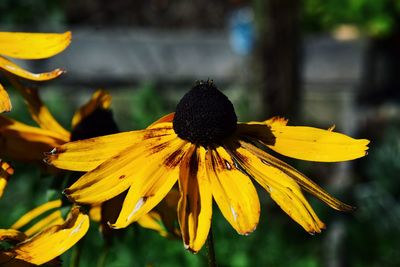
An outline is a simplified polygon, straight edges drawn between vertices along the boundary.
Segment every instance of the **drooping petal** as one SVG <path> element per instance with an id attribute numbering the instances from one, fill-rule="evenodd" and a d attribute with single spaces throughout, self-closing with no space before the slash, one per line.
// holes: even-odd
<path id="1" fill-rule="evenodd" d="M 39 265 L 43 264 L 55 258 L 63 253 L 79 241 L 86 233 L 89 227 L 89 217 L 80 212 L 78 207 L 72 209 L 70 214 L 64 224 L 53 226 L 29 239 L 24 242 L 19 244 L 10 251 L 15 254 L 15 258 L 34 264 Z"/>
<path id="2" fill-rule="evenodd" d="M 301 126 L 287 126 L 281 121 L 269 120 L 263 123 L 243 124 L 238 124 L 238 131 L 240 135 L 252 137 L 262 142 L 271 149 L 283 155 L 304 160 L 324 162 L 333 162 L 351 160 L 365 156 L 367 152 L 369 140 L 363 139 L 355 139 L 340 133 L 333 132 L 332 130 L 325 130 L 311 127 Z"/>
<path id="3" fill-rule="evenodd" d="M 13 241 L 20 241 L 18 242 L 25 240 L 27 237 L 24 233 L 14 229 L 0 229 L 0 241 L 4 241 L 8 240 Z"/>
<path id="4" fill-rule="evenodd" d="M 90 114 L 94 112 L 97 108 L 107 109 L 110 107 L 111 103 L 111 95 L 107 92 L 103 90 L 97 90 L 93 95 L 91 99 L 91 100 L 81 107 L 80 108 L 74 115 L 72 119 L 72 128 L 74 128 L 86 117 Z"/>
<path id="5" fill-rule="evenodd" d="M 132 131 L 98 137 L 68 143 L 58 147 L 49 153 L 45 159 L 46 162 L 58 168 L 76 171 L 91 171 L 108 159 L 124 150 L 128 147 L 136 144 L 142 142 L 147 139 L 160 138 L 174 133 L 172 127 L 172 123 L 160 123 L 157 127 L 150 129 L 138 131 Z"/>
<path id="6" fill-rule="evenodd" d="M 3 161 L 0 158 L 0 198 L 3 196 L 5 187 L 6 187 L 9 179 L 12 174 L 13 176 L 14 170 L 8 163 Z"/>
<path id="7" fill-rule="evenodd" d="M 186 157 L 182 160 L 179 178 L 179 186 L 181 193 L 181 197 L 178 204 L 178 217 L 180 225 L 182 237 L 186 248 L 194 252 L 198 252 L 204 244 L 207 238 L 211 224 L 212 210 L 212 196 L 210 184 L 206 168 L 206 151 L 204 147 L 192 145 L 191 151 L 184 156 Z"/>
<path id="8" fill-rule="evenodd" d="M 11 32 L 0 32 L 0 54 L 8 56 L 15 58 L 26 59 L 41 59 L 50 57 L 59 53 L 63 51 L 70 44 L 71 40 L 71 32 L 66 32 L 62 34 L 50 33 L 33 33 Z"/>
<path id="9" fill-rule="evenodd" d="M 310 233 L 320 233 L 324 226 L 302 193 L 299 185 L 289 176 L 284 172 L 270 164 L 270 161 L 260 159 L 253 154 L 248 149 L 241 147 L 231 150 L 234 154 L 240 165 L 270 194 L 272 199 L 294 220 Z"/>
<path id="10" fill-rule="evenodd" d="M 31 222 L 34 219 L 48 211 L 53 209 L 60 208 L 62 204 L 62 201 L 58 199 L 59 200 L 50 201 L 35 208 L 26 213 L 15 222 L 11 227 L 13 229 L 19 229 Z"/>
<path id="11" fill-rule="evenodd" d="M 218 147 L 215 149 L 211 149 L 207 151 L 206 161 L 209 179 L 211 184 L 212 194 L 223 215 L 237 232 L 245 235 L 254 231 L 259 221 L 260 209 L 260 205 L 257 193 L 249 177 L 241 171 L 224 148 Z"/>
<path id="12" fill-rule="evenodd" d="M 28 80 L 35 81 L 46 81 L 54 79 L 64 73 L 65 72 L 61 69 L 55 69 L 49 72 L 39 73 L 33 73 L 20 67 L 16 64 L 3 57 L 0 56 L 0 69 L 14 75 Z"/>
<path id="13" fill-rule="evenodd" d="M 21 93 L 25 100 L 28 106 L 28 108 L 33 119 L 41 128 L 51 131 L 59 135 L 59 138 L 67 142 L 70 140 L 70 133 L 62 126 L 58 122 L 53 116 L 48 109 L 43 103 L 39 95 L 38 89 L 25 86 L 21 84 L 18 80 L 13 77 L 9 77 L 11 84 Z"/>
<path id="14" fill-rule="evenodd" d="M 7 92 L 0 83 L 0 113 L 7 112 L 11 111 L 12 106 L 11 103 L 9 96 Z"/>
<path id="15" fill-rule="evenodd" d="M 129 168 L 136 170 L 129 190 L 123 204 L 122 209 L 117 220 L 111 227 L 116 228 L 123 228 L 136 221 L 143 215 L 147 213 L 152 209 L 165 197 L 177 180 L 179 175 L 179 168 L 181 160 L 191 145 L 191 144 L 177 137 L 176 137 L 164 143 L 157 143 L 157 145 L 143 151 L 143 153 L 129 164 Z"/>
<path id="16" fill-rule="evenodd" d="M 354 210 L 354 207 L 346 204 L 333 197 L 327 192 L 303 174 L 298 171 L 289 165 L 278 159 L 272 156 L 260 149 L 252 145 L 245 142 L 240 142 L 241 146 L 249 151 L 264 162 L 279 170 L 291 178 L 303 188 L 303 189 L 322 201 L 334 209 L 341 211 L 349 211 Z"/>
<path id="17" fill-rule="evenodd" d="M 64 139 L 60 139 L 60 136 L 54 132 L 35 127 L 32 127 L 9 118 L 0 115 L 0 157 L 10 158 L 12 159 L 24 161 L 42 161 L 43 157 L 43 153 L 58 145 L 65 143 Z"/>

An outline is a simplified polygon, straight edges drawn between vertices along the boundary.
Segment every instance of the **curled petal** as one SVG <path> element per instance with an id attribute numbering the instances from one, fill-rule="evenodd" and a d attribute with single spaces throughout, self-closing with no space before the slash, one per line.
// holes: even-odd
<path id="1" fill-rule="evenodd" d="M 0 54 L 8 56 L 15 58 L 26 59 L 41 59 L 50 57 L 59 53 L 63 51 L 70 44 L 71 40 L 71 32 L 66 32 L 61 34 L 53 33 L 33 33 L 11 32 L 0 32 Z"/>
<path id="2" fill-rule="evenodd" d="M 179 186 L 181 193 L 181 197 L 178 204 L 178 216 L 182 237 L 186 248 L 194 252 L 198 252 L 204 244 L 207 238 L 211 226 L 212 208 L 212 195 L 211 188 L 206 168 L 206 152 L 204 147 L 197 147 L 193 144 L 191 151 L 186 154 L 181 165 L 179 180 Z"/>
<path id="3" fill-rule="evenodd" d="M 33 264 L 40 265 L 45 263 L 57 257 L 62 254 L 79 241 L 86 233 L 89 227 L 89 217 L 80 212 L 78 207 L 72 209 L 65 223 L 61 225 L 55 225 L 27 240 L 19 244 L 10 251 L 10 252 L 14 254 L 16 259 L 22 260 Z"/>
<path id="4" fill-rule="evenodd" d="M 18 241 L 20 242 L 26 239 L 27 237 L 24 233 L 14 229 L 0 229 L 0 241 L 4 241 L 8 240 L 13 241 Z"/>
<path id="5" fill-rule="evenodd" d="M 46 81 L 54 79 L 63 74 L 65 72 L 61 69 L 54 69 L 53 71 L 41 73 L 33 73 L 26 70 L 20 67 L 16 64 L 5 58 L 0 56 L 0 69 L 1 69 L 16 76 L 29 80 L 36 81 Z"/>

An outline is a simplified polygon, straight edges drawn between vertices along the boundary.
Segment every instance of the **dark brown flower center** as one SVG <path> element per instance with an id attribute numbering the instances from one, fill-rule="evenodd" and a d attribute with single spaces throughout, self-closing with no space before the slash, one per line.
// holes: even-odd
<path id="1" fill-rule="evenodd" d="M 225 95 L 217 89 L 215 85 L 210 81 L 200 81 L 187 93 L 183 97 L 177 105 L 175 115 L 173 122 L 173 129 L 180 138 L 187 140 L 195 144 L 201 145 L 206 147 L 214 144 L 218 144 L 225 138 L 233 134 L 236 129 L 237 119 L 233 105 Z"/>

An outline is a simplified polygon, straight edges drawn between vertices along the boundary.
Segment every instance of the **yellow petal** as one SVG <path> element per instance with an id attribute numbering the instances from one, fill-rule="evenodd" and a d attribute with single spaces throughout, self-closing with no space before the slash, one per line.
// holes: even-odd
<path id="1" fill-rule="evenodd" d="M 68 142 L 70 138 L 70 133 L 58 123 L 58 122 L 43 103 L 36 88 L 30 88 L 22 85 L 16 78 L 10 77 L 10 81 L 15 88 L 21 93 L 25 100 L 27 104 L 32 117 L 38 124 L 42 128 L 53 132 L 58 135 L 58 137 L 66 142 Z"/>
<path id="2" fill-rule="evenodd" d="M 163 226 L 161 217 L 158 213 L 151 211 L 147 214 L 146 214 L 139 218 L 137 222 L 141 227 L 152 230 L 157 231 L 160 235 L 164 237 L 168 236 L 168 232 L 166 230 Z"/>
<path id="3" fill-rule="evenodd" d="M 69 216 L 64 224 L 53 226 L 29 239 L 24 242 L 19 244 L 10 251 L 15 253 L 16 259 L 24 260 L 24 261 L 38 265 L 43 264 L 62 254 L 80 240 L 86 233 L 89 227 L 89 217 L 81 213 L 78 208 L 73 208 Z"/>
<path id="4" fill-rule="evenodd" d="M 238 132 L 243 136 L 249 136 L 259 140 L 273 150 L 283 155 L 304 160 L 324 162 L 333 162 L 350 160 L 362 157 L 366 155 L 369 141 L 365 139 L 355 139 L 340 133 L 333 132 L 330 130 L 325 130 L 311 127 L 301 126 L 287 126 L 282 123 L 266 121 L 265 123 L 253 124 L 238 124 Z"/>
<path id="5" fill-rule="evenodd" d="M 12 106 L 11 103 L 9 96 L 7 92 L 0 83 L 0 113 L 7 112 L 11 111 Z"/>
<path id="6" fill-rule="evenodd" d="M 16 76 L 29 80 L 36 81 L 45 81 L 50 80 L 56 78 L 62 74 L 65 72 L 61 69 L 55 69 L 49 72 L 39 73 L 32 73 L 20 67 L 16 64 L 10 61 L 5 58 L 0 56 L 0 69 L 1 69 Z"/>
<path id="7" fill-rule="evenodd" d="M 60 208 L 62 204 L 62 200 L 53 200 L 55 201 L 50 201 L 35 208 L 26 213 L 15 222 L 11 227 L 13 229 L 19 229 L 29 223 L 34 219 L 48 211 L 53 209 Z"/>
<path id="8" fill-rule="evenodd" d="M 64 221 L 62 217 L 62 214 L 60 210 L 56 210 L 44 218 L 37 222 L 27 230 L 24 233 L 28 236 L 32 236 L 37 233 L 44 230 L 49 227 L 53 226 L 54 225 L 58 225 L 64 223 Z"/>
<path id="9" fill-rule="evenodd" d="M 244 148 L 239 147 L 234 150 L 235 158 L 237 158 L 240 165 L 263 187 L 268 191 L 271 197 L 288 215 L 310 233 L 320 233 L 324 226 L 324 225 L 319 219 L 301 191 L 300 186 L 289 176 L 283 171 L 273 166 L 269 161 L 263 160 L 257 157 Z"/>
<path id="10" fill-rule="evenodd" d="M 181 193 L 181 197 L 178 206 L 178 216 L 182 237 L 186 248 L 194 252 L 198 252 L 204 244 L 207 238 L 211 224 L 212 210 L 212 196 L 210 184 L 206 168 L 206 152 L 204 147 L 197 147 L 193 144 L 191 150 L 195 150 L 193 154 L 192 151 L 187 153 L 182 161 L 179 178 L 179 186 Z"/>
<path id="11" fill-rule="evenodd" d="M 181 161 L 191 144 L 176 137 L 164 143 L 159 143 L 155 146 L 145 149 L 142 154 L 129 164 L 129 168 L 136 170 L 133 177 L 129 191 L 124 201 L 122 209 L 116 222 L 110 226 L 114 228 L 123 228 L 127 226 L 131 223 L 138 220 L 143 215 L 147 213 L 161 201 L 165 197 L 177 180 L 179 175 L 179 166 Z"/>
<path id="12" fill-rule="evenodd" d="M 10 176 L 14 174 L 14 170 L 8 163 L 3 161 L 0 158 L 0 198 L 3 196 L 4 190 L 7 185 L 8 181 Z"/>
<path id="13" fill-rule="evenodd" d="M 71 38 L 71 32 L 66 32 L 62 34 L 48 33 L 32 33 L 10 32 L 0 32 L 0 54 L 8 56 L 15 58 L 26 59 L 38 59 L 47 58 L 57 54 L 61 52 L 70 44 Z"/>
<path id="14" fill-rule="evenodd" d="M 159 138 L 155 138 L 146 140 L 138 144 L 129 147 L 109 159 L 92 171 L 88 172 L 79 179 L 65 191 L 69 199 L 75 202 L 89 204 L 94 204 L 103 202 L 112 198 L 126 190 L 131 185 L 133 181 L 144 168 L 144 166 L 149 165 L 149 161 L 156 157 L 159 153 L 155 147 L 159 145 L 161 149 L 169 144 L 170 141 L 176 138 L 176 135 L 172 134 Z"/>
<path id="15" fill-rule="evenodd" d="M 59 135 L 53 132 L 39 128 L 30 126 L 0 115 L 0 138 L 3 140 L 0 143 L 0 157 L 4 157 L 22 161 L 43 161 L 43 153 L 58 145 L 65 143 L 65 140 L 60 139 Z"/>
<path id="16" fill-rule="evenodd" d="M 26 239 L 27 237 L 25 234 L 17 230 L 13 229 L 0 229 L 0 241 L 10 240 L 11 241 L 22 241 Z"/>
<path id="17" fill-rule="evenodd" d="M 342 202 L 333 197 L 323 189 L 303 174 L 298 171 L 289 165 L 281 161 L 258 148 L 252 145 L 245 142 L 240 142 L 241 146 L 249 151 L 260 159 L 273 167 L 278 169 L 290 177 L 300 185 L 303 189 L 316 197 L 331 207 L 337 210 L 342 211 L 350 211 L 355 209 L 353 207 Z"/>
<path id="18" fill-rule="evenodd" d="M 171 113 L 169 114 L 168 114 L 162 117 L 153 123 L 149 126 L 148 125 L 148 129 L 155 128 L 153 127 L 160 123 L 168 122 L 172 122 L 174 118 L 175 113 Z"/>
<path id="19" fill-rule="evenodd" d="M 101 217 L 102 205 L 100 204 L 96 204 L 98 205 L 93 205 L 90 207 L 89 214 L 90 219 L 95 222 L 99 222 L 101 221 Z"/>
<path id="20" fill-rule="evenodd" d="M 208 150 L 206 160 L 207 168 L 212 190 L 212 194 L 223 215 L 238 233 L 246 235 L 254 231 L 259 221 L 260 205 L 257 193 L 249 177 L 239 169 L 225 149 L 221 147 L 217 147 L 216 149 Z"/>
<path id="21" fill-rule="evenodd" d="M 147 139 L 156 139 L 163 136 L 169 135 L 174 133 L 171 123 L 160 123 L 155 128 L 139 131 L 126 132 L 87 139 L 68 143 L 56 148 L 48 154 L 45 160 L 50 164 L 58 168 L 77 171 L 91 171 L 108 159 L 124 150 L 128 147 L 136 144 L 142 142 Z"/>
<path id="22" fill-rule="evenodd" d="M 92 113 L 98 108 L 107 109 L 110 107 L 111 103 L 111 95 L 105 91 L 101 90 L 97 90 L 93 95 L 90 101 L 81 107 L 74 115 L 72 121 L 72 128 L 75 128 L 77 124 L 79 124 L 82 120 L 83 119 Z"/>

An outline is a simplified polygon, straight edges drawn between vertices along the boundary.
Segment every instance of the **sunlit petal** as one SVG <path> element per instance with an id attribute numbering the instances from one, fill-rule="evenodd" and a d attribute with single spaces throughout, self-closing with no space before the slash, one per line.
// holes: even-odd
<path id="1" fill-rule="evenodd" d="M 121 152 L 128 147 L 136 144 L 142 142 L 147 139 L 155 139 L 173 134 L 172 123 L 161 123 L 155 128 L 146 130 L 126 132 L 77 141 L 68 143 L 58 147 L 46 155 L 46 162 L 58 168 L 79 171 L 91 171 L 110 158 Z"/>
<path id="2" fill-rule="evenodd" d="M 301 173 L 289 165 L 281 161 L 258 148 L 252 145 L 245 142 L 240 142 L 241 146 L 249 151 L 256 156 L 261 160 L 275 168 L 280 170 L 280 171 L 288 176 L 298 183 L 304 190 L 310 193 L 331 207 L 337 210 L 342 211 L 350 211 L 355 209 L 353 207 L 342 202 L 333 197 L 323 189 L 311 180 Z"/>
<path id="3" fill-rule="evenodd" d="M 216 149 L 208 150 L 206 160 L 207 168 L 213 196 L 221 211 L 224 216 L 236 231 L 240 234 L 248 234 L 254 231 L 259 221 L 260 209 L 260 205 L 257 193 L 249 177 L 241 171 L 223 147 L 217 147 Z"/>
<path id="4" fill-rule="evenodd" d="M 0 229 L 0 241 L 4 241 L 8 240 L 13 241 L 22 241 L 26 239 L 27 237 L 24 233 L 14 229 Z"/>
<path id="5" fill-rule="evenodd" d="M 50 201 L 35 208 L 26 213 L 15 222 L 11 227 L 13 229 L 19 229 L 24 226 L 26 225 L 39 216 L 50 210 L 58 208 L 60 208 L 62 204 L 62 200 L 53 200 L 55 201 Z"/>
<path id="6" fill-rule="evenodd" d="M 324 228 L 324 224 L 319 219 L 310 205 L 307 201 L 302 193 L 299 185 L 284 172 L 270 164 L 270 161 L 263 160 L 250 153 L 248 149 L 241 147 L 232 150 L 239 164 L 270 194 L 272 199 L 294 220 L 299 224 L 307 231 L 311 233 L 319 233 Z"/>
<path id="7" fill-rule="evenodd" d="M 26 70 L 20 67 L 16 64 L 10 61 L 5 58 L 0 56 L 0 69 L 7 72 L 19 77 L 29 80 L 36 81 L 45 81 L 50 80 L 56 78 L 65 72 L 61 69 L 56 69 L 52 71 L 48 72 L 40 73 L 33 73 Z"/>
<path id="8" fill-rule="evenodd" d="M 73 208 L 65 223 L 61 225 L 56 225 L 51 227 L 37 235 L 19 244 L 10 251 L 15 254 L 15 258 L 38 265 L 43 264 L 62 254 L 80 240 L 86 233 L 89 227 L 89 217 L 81 213 L 78 208 Z"/>
<path id="9" fill-rule="evenodd" d="M 15 58 L 26 59 L 38 59 L 47 58 L 57 54 L 61 52 L 70 44 L 71 40 L 71 32 L 66 32 L 61 34 L 51 33 L 33 33 L 11 32 L 0 32 L 0 54 L 8 56 Z"/>
<path id="10" fill-rule="evenodd" d="M 283 155 L 304 160 L 324 162 L 331 162 L 351 160 L 365 156 L 369 141 L 365 139 L 355 139 L 340 133 L 333 132 L 332 130 L 325 130 L 311 127 L 301 126 L 286 126 L 283 121 L 269 120 L 263 123 L 243 124 L 238 124 L 238 131 L 240 135 L 252 137 L 261 141 L 267 146 L 273 150 Z"/>
<path id="11" fill-rule="evenodd" d="M 128 168 L 135 170 L 129 191 L 124 201 L 122 209 L 116 222 L 110 226 L 114 228 L 123 228 L 127 226 L 131 223 L 138 220 L 143 215 L 147 213 L 161 201 L 165 197 L 177 180 L 179 175 L 179 166 L 181 161 L 191 144 L 176 137 L 166 142 L 157 142 L 158 145 L 148 148 L 142 152 L 143 153 L 128 164 Z"/>

